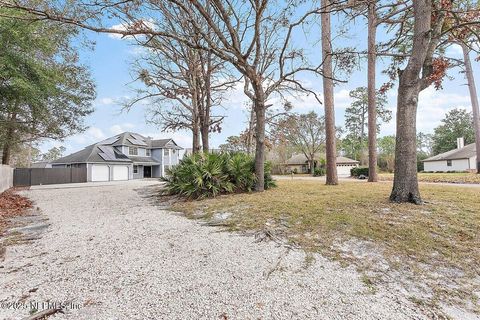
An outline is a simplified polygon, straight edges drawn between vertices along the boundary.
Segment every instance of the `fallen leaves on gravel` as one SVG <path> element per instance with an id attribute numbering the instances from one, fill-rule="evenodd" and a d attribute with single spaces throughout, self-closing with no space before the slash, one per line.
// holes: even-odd
<path id="1" fill-rule="evenodd" d="M 0 235 L 2 231 L 6 226 L 10 218 L 24 214 L 27 210 L 27 209 L 31 208 L 33 204 L 31 200 L 16 193 L 16 189 L 10 189 L 0 194 Z"/>

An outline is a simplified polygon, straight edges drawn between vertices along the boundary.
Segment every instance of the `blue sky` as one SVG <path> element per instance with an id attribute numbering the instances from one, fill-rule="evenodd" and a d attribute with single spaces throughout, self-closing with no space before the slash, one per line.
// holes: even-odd
<path id="1" fill-rule="evenodd" d="M 89 127 L 86 132 L 68 138 L 64 141 L 45 141 L 39 146 L 43 152 L 54 146 L 65 145 L 68 154 L 79 150 L 88 145 L 124 131 L 131 131 L 157 138 L 171 137 L 183 147 L 191 147 L 191 135 L 188 131 L 172 132 L 163 132 L 157 127 L 147 124 L 145 118 L 148 105 L 137 105 L 128 112 L 122 111 L 121 101 L 134 95 L 131 82 L 130 63 L 138 53 L 138 49 L 127 40 L 111 35 L 85 32 L 86 39 L 96 43 L 93 50 L 81 49 L 80 53 L 81 61 L 90 68 L 97 87 L 97 98 L 94 103 L 95 112 L 86 118 L 85 122 Z M 427 133 L 432 132 L 447 111 L 457 107 L 471 109 L 468 92 L 463 75 L 452 69 L 450 75 L 455 77 L 454 81 L 446 80 L 442 91 L 437 91 L 431 86 L 420 95 L 417 130 Z M 226 94 L 225 109 L 219 112 L 226 116 L 221 133 L 211 134 L 211 146 L 216 147 L 224 142 L 227 136 L 239 134 L 246 127 L 247 115 L 245 108 L 246 99 L 241 83 L 236 89 Z M 343 127 L 345 109 L 350 103 L 348 92 L 357 87 L 366 85 L 366 64 L 363 64 L 360 70 L 355 71 L 348 79 L 348 83 L 337 85 L 335 91 L 336 124 Z M 352 38 L 339 41 L 340 46 L 354 46 L 364 49 L 366 41 L 366 30 L 363 23 L 356 23 L 351 30 Z M 323 115 L 323 107 L 313 97 L 304 95 L 299 99 L 292 99 L 296 112 L 304 113 L 313 110 Z M 395 134 L 395 112 L 394 117 L 390 123 L 382 125 L 381 135 Z M 396 87 L 390 91 L 388 108 L 395 111 L 396 103 Z M 313 89 L 320 93 L 322 89 L 320 78 L 314 79 L 309 78 L 308 81 Z M 460 47 L 449 49 L 449 56 L 461 58 Z M 378 88 L 386 79 L 380 72 L 383 63 L 379 62 L 378 67 L 379 71 L 377 83 Z M 475 73 L 479 74 L 478 62 L 474 62 Z"/>

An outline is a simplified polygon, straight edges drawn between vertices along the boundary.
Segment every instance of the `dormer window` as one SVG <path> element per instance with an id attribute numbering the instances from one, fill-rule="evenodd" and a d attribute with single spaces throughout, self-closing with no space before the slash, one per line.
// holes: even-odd
<path id="1" fill-rule="evenodd" d="M 129 155 L 138 155 L 138 148 L 136 147 L 129 147 Z"/>
<path id="2" fill-rule="evenodd" d="M 151 150 L 150 149 L 146 149 L 146 156 L 149 156 L 147 157 L 151 156 Z"/>

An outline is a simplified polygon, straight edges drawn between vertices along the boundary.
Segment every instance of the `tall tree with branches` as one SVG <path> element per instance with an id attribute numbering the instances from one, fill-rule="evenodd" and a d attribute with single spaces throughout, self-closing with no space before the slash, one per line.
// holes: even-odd
<path id="1" fill-rule="evenodd" d="M 25 10 L 39 17 L 76 25 L 93 31 L 115 33 L 127 36 L 135 35 L 156 36 L 174 39 L 193 49 L 207 51 L 234 67 L 242 75 L 245 86 L 245 94 L 251 99 L 255 111 L 256 125 L 255 133 L 256 145 L 255 157 L 256 191 L 264 191 L 265 129 L 266 111 L 270 105 L 268 101 L 272 96 L 289 92 L 307 92 L 314 95 L 320 103 L 320 99 L 314 91 L 308 89 L 299 79 L 300 73 L 311 73 L 322 76 L 322 61 L 309 61 L 306 51 L 293 44 L 293 37 L 301 34 L 296 31 L 306 24 L 314 21 L 316 16 L 323 10 L 316 7 L 312 8 L 299 1 L 254 0 L 247 2 L 238 0 L 229 2 L 190 0 L 147 1 L 141 2 L 132 0 L 119 2 L 113 5 L 105 0 L 88 5 L 77 4 L 77 14 L 68 16 L 62 8 L 49 8 L 33 7 L 21 1 L 1 0 L 0 3 Z M 161 15 L 166 10 L 173 13 L 180 12 L 186 17 L 192 29 L 200 35 L 205 43 L 198 43 L 187 34 L 172 34 L 166 30 L 164 23 L 169 19 L 158 19 L 157 24 L 152 25 L 148 20 L 149 16 Z M 126 27 L 121 30 L 109 28 L 102 25 L 102 19 L 98 19 L 98 14 L 106 14 L 126 22 Z M 335 140 L 331 139 L 329 150 L 335 150 Z M 334 119 L 329 111 L 329 124 Z M 334 159 L 330 165 L 335 166 Z M 336 178 L 332 180 L 336 184 Z"/>
<path id="2" fill-rule="evenodd" d="M 13 151 L 20 145 L 48 138 L 55 139 L 63 139 L 70 135 L 81 132 L 85 129 L 83 118 L 93 111 L 91 103 L 95 97 L 95 89 L 87 69 L 79 63 L 75 50 L 72 46 L 72 37 L 77 34 L 75 28 L 48 21 L 24 21 L 25 13 L 17 10 L 8 10 L 0 9 L 0 13 L 14 16 L 14 18 L 0 17 L 0 144 L 3 150 L 2 160 L 4 164 L 9 164 Z"/>
<path id="3" fill-rule="evenodd" d="M 276 125 L 276 135 L 280 135 L 282 137 L 298 150 L 302 152 L 305 156 L 310 165 L 311 174 L 314 174 L 315 162 L 315 157 L 325 146 L 325 118 L 317 115 L 314 111 L 304 114 L 295 114 L 284 116 Z"/>
<path id="4" fill-rule="evenodd" d="M 237 81 L 225 67 L 225 63 L 207 51 L 196 50 L 172 38 L 156 37 L 137 37 L 136 40 L 143 53 L 133 64 L 134 71 L 145 85 L 137 90 L 137 97 L 128 103 L 128 108 L 144 100 L 148 100 L 151 105 L 149 121 L 161 127 L 165 131 L 190 130 L 192 134 L 192 149 L 194 153 L 199 151 L 201 147 L 205 153 L 209 151 L 209 136 L 211 132 L 219 132 L 224 116 L 215 114 L 213 108 L 221 106 L 226 91 L 232 88 Z M 202 40 L 194 30 L 187 30 L 190 26 L 185 19 L 169 17 L 167 27 L 172 34 L 188 32 L 194 40 L 201 44 Z M 164 15 L 170 15 L 170 11 L 164 11 Z"/>

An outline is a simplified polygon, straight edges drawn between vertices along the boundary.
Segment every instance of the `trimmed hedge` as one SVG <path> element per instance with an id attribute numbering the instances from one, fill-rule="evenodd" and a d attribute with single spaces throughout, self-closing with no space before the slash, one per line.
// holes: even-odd
<path id="1" fill-rule="evenodd" d="M 356 167 L 351 169 L 351 176 L 356 177 L 358 177 L 362 175 L 367 176 L 369 175 L 369 168 L 367 167 Z"/>
<path id="2" fill-rule="evenodd" d="M 325 169 L 320 167 L 321 168 L 315 168 L 314 171 L 313 176 L 317 177 L 318 176 L 324 176 L 326 174 Z"/>

